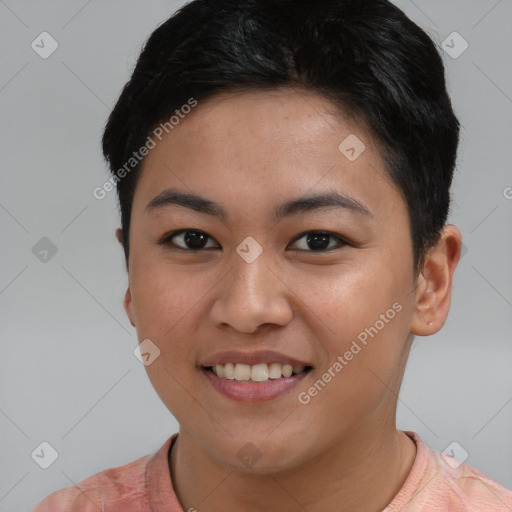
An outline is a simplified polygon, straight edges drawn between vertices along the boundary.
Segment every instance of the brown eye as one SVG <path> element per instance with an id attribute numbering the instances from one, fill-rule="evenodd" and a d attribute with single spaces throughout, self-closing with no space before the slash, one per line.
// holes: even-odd
<path id="1" fill-rule="evenodd" d="M 334 247 L 329 245 L 329 239 L 336 239 L 338 242 L 338 244 L 333 244 L 336 249 L 336 245 L 340 247 L 348 244 L 340 237 L 331 233 L 322 231 L 310 231 L 301 235 L 295 240 L 295 244 L 298 240 L 305 239 L 305 244 L 303 243 L 303 248 L 299 248 L 298 250 L 304 250 L 307 252 L 324 252 L 332 249 Z"/>
<path id="2" fill-rule="evenodd" d="M 218 248 L 218 245 L 207 245 L 208 240 L 214 240 L 207 234 L 199 230 L 189 229 L 183 229 L 166 234 L 158 244 L 169 246 L 172 249 L 194 252 L 198 252 L 204 250 Z M 296 244 L 303 239 L 302 246 L 294 249 L 306 252 L 328 252 L 334 249 L 349 245 L 344 239 L 335 234 L 323 231 L 308 231 L 298 236 L 294 242 Z M 178 244 L 175 240 L 179 241 Z"/>
<path id="3" fill-rule="evenodd" d="M 163 245 L 169 245 L 180 249 L 192 251 L 198 251 L 207 249 L 212 247 L 207 247 L 206 244 L 207 240 L 212 238 L 204 232 L 197 230 L 188 229 L 186 230 L 180 230 L 167 234 L 159 243 Z M 173 241 L 174 239 L 181 240 L 181 245 L 177 244 Z"/>

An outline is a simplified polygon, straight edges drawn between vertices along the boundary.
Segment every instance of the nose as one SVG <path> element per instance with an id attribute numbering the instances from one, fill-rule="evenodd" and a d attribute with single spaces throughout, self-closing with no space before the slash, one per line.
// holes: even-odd
<path id="1" fill-rule="evenodd" d="M 263 252 L 254 262 L 248 263 L 238 256 L 234 254 L 234 264 L 232 269 L 218 287 L 218 295 L 210 312 L 210 317 L 217 327 L 224 327 L 229 326 L 237 331 L 249 334 L 254 333 L 264 325 L 271 324 L 283 327 L 289 323 L 293 314 L 288 295 L 290 292 L 282 277 Z"/>

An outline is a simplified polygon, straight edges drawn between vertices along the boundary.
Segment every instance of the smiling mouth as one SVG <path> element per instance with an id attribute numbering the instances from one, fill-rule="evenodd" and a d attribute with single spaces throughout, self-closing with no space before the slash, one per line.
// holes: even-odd
<path id="1" fill-rule="evenodd" d="M 214 366 L 207 366 L 202 368 L 214 374 L 218 377 L 225 380 L 230 380 L 254 382 L 265 382 L 282 379 L 309 372 L 313 366 L 300 366 L 294 367 L 290 364 L 270 363 L 271 364 L 263 363 L 251 365 L 238 363 L 229 363 L 225 364 L 218 364 Z"/>

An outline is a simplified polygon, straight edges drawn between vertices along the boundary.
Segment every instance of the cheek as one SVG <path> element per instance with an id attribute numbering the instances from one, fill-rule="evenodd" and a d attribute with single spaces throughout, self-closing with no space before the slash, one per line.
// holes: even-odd
<path id="1" fill-rule="evenodd" d="M 318 370 L 317 377 L 310 388 L 302 390 L 307 394 L 301 396 L 302 404 L 309 397 L 318 417 L 331 417 L 333 409 L 337 411 L 337 428 L 343 432 L 357 424 L 368 421 L 384 403 L 387 407 L 393 404 L 398 393 L 405 360 L 404 341 L 407 334 L 404 330 L 403 309 L 398 312 L 391 308 L 383 311 L 388 323 L 378 318 L 370 323 L 353 318 L 344 322 L 340 317 L 338 335 L 324 340 L 329 354 L 329 363 Z"/>
<path id="2" fill-rule="evenodd" d="M 204 298 L 210 286 L 190 271 L 168 267 L 160 262 L 156 264 L 140 266 L 140 270 L 134 273 L 134 277 L 131 281 L 132 300 L 137 320 L 137 328 L 143 336 L 163 341 L 171 338 L 175 335 L 180 336 L 179 332 L 183 329 L 184 319 L 201 307 L 201 299 Z"/>
<path id="3" fill-rule="evenodd" d="M 321 342 L 328 355 L 319 372 L 319 377 L 330 382 L 324 387 L 319 383 L 325 398 L 355 411 L 359 408 L 368 408 L 387 391 L 386 385 L 391 385 L 401 374 L 401 366 L 411 313 L 408 283 L 406 276 L 397 278 L 392 270 L 381 265 L 358 270 L 353 268 L 345 273 L 340 272 L 337 277 L 330 276 L 329 283 L 313 281 L 314 285 L 298 289 L 298 295 L 308 298 L 308 310 L 314 313 L 313 318 L 319 316 L 324 326 Z"/>
<path id="4" fill-rule="evenodd" d="M 197 354 L 196 347 L 200 338 L 198 316 L 203 315 L 205 290 L 212 288 L 195 276 L 186 271 L 179 272 L 161 264 L 142 266 L 131 284 L 133 302 L 137 320 L 136 329 L 139 340 L 149 339 L 161 350 L 157 359 L 145 368 L 152 385 L 162 401 L 177 418 L 182 418 L 184 414 L 195 405 L 192 398 Z"/>
<path id="5" fill-rule="evenodd" d="M 139 340 L 149 339 L 159 348 L 159 356 L 152 364 L 146 367 L 147 374 L 153 386 L 166 405 L 175 406 L 187 399 L 183 396 L 183 388 L 189 389 L 192 385 L 197 359 L 197 349 L 201 340 L 199 319 L 208 313 L 204 310 L 207 304 L 203 299 L 212 286 L 198 275 L 193 275 L 185 270 L 179 272 L 161 264 L 142 266 L 135 272 L 131 283 L 133 307 L 135 311 L 137 336 Z"/>
<path id="6" fill-rule="evenodd" d="M 346 344 L 358 336 L 361 332 L 379 322 L 378 327 L 382 328 L 380 315 L 385 315 L 384 320 L 394 320 L 397 307 L 393 308 L 393 304 L 398 303 L 402 304 L 405 296 L 406 284 L 404 279 L 396 278 L 392 269 L 386 268 L 380 261 L 372 264 L 333 267 L 331 271 L 311 275 L 307 278 L 303 275 L 288 276 L 293 285 L 293 291 L 305 304 L 312 318 L 316 317 L 322 321 L 328 335 L 326 342 L 330 352 L 340 353 Z M 386 322 L 386 329 L 390 322 Z"/>

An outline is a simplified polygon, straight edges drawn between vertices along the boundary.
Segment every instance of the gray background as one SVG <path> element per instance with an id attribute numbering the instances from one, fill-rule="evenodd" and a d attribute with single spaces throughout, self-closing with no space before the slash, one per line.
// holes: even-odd
<path id="1" fill-rule="evenodd" d="M 0 76 L 1 142 L 0 226 L 3 239 L 0 272 L 0 328 L 2 352 L 0 367 L 0 512 L 29 510 L 47 494 L 73 484 L 101 470 L 127 463 L 156 450 L 178 427 L 150 384 L 143 366 L 132 354 L 138 342 L 121 304 L 127 281 L 122 252 L 113 235 L 119 223 L 115 191 L 100 202 L 91 193 L 109 177 L 98 146 L 104 123 L 132 69 L 142 45 L 148 35 L 182 3 L 165 1 L 52 1 L 0 0 L 1 68 Z M 463 127 L 453 192 L 454 202 L 450 219 L 463 233 L 466 250 L 455 276 L 451 313 L 444 328 L 434 336 L 416 339 L 406 372 L 398 408 L 398 427 L 418 432 L 429 446 L 442 450 L 455 440 L 470 454 L 466 462 L 512 489 L 512 198 L 512 133 L 511 0 L 401 0 L 395 2 L 439 44 L 457 30 L 470 45 L 456 60 L 443 51 L 454 107 Z M 43 440 L 58 451 L 58 459 L 45 471 L 30 456 Z M 60 46 L 44 60 L 30 46 L 42 31 L 48 31 Z M 45 236 L 58 248 L 41 261 L 32 248 Z"/>

